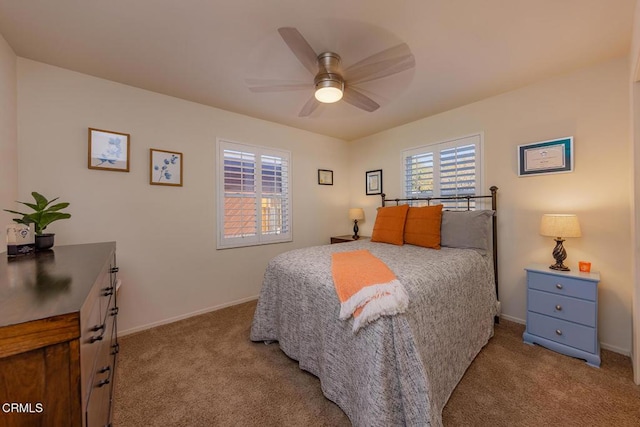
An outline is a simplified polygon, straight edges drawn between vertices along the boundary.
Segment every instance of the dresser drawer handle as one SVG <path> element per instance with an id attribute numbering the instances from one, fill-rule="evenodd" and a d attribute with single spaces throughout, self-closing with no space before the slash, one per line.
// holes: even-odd
<path id="1" fill-rule="evenodd" d="M 111 287 L 105 288 L 103 290 L 102 296 L 109 296 L 113 294 L 114 287 L 112 285 Z"/>
<path id="2" fill-rule="evenodd" d="M 558 329 L 555 331 L 557 335 L 561 336 L 563 334 L 561 330 L 559 329 Z"/>
<path id="3" fill-rule="evenodd" d="M 96 384 L 96 387 L 100 388 L 110 383 L 111 375 L 112 375 L 111 366 L 105 366 L 98 371 L 99 374 L 103 374 L 108 372 L 108 374 L 107 378 L 100 381 Z"/>
<path id="4" fill-rule="evenodd" d="M 115 316 L 117 315 L 119 311 L 119 307 L 115 307 L 111 309 L 111 316 Z"/>
<path id="5" fill-rule="evenodd" d="M 558 305 L 555 306 L 555 308 L 557 311 L 561 311 L 562 310 L 562 306 L 558 304 Z"/>
<path id="6" fill-rule="evenodd" d="M 119 267 L 112 267 L 110 270 L 111 273 L 117 273 L 119 271 Z"/>
<path id="7" fill-rule="evenodd" d="M 563 289 L 563 285 L 559 283 L 557 283 L 556 286 L 557 289 Z"/>
<path id="8" fill-rule="evenodd" d="M 97 325 L 91 328 L 90 331 L 95 332 L 99 331 L 100 330 L 104 330 L 106 326 L 104 323 L 100 325 Z"/>
<path id="9" fill-rule="evenodd" d="M 114 355 L 118 354 L 119 352 L 119 345 L 117 342 L 116 344 L 112 345 L 112 350 L 111 354 Z"/>
<path id="10" fill-rule="evenodd" d="M 110 383 L 110 379 L 108 378 L 109 379 L 102 380 L 98 382 L 97 387 L 102 387 Z"/>
<path id="11" fill-rule="evenodd" d="M 102 328 L 102 331 L 100 335 L 96 336 L 92 336 L 89 341 L 91 344 L 102 340 L 106 330 L 105 328 Z"/>

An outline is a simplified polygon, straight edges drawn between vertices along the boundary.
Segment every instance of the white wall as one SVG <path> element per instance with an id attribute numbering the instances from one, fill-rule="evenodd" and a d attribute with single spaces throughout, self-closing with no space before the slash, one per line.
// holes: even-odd
<path id="1" fill-rule="evenodd" d="M 17 59 L 15 53 L 0 34 L 0 230 L 0 253 L 6 252 L 5 235 L 5 226 L 11 222 L 12 215 L 1 210 L 13 207 L 18 193 L 18 180 L 17 123 Z"/>
<path id="2" fill-rule="evenodd" d="M 500 298 L 504 317 L 524 322 L 526 317 L 525 266 L 532 262 L 551 263 L 554 241 L 537 234 L 542 213 L 577 213 L 582 227 L 583 237 L 564 242 L 568 253 L 567 265 L 577 270 L 577 260 L 591 260 L 593 269 L 601 272 L 602 279 L 599 293 L 600 339 L 604 347 L 628 354 L 631 348 L 631 323 L 632 267 L 630 225 L 632 162 L 629 155 L 630 134 L 628 78 L 629 68 L 625 57 L 545 81 L 380 133 L 351 143 L 350 148 L 351 187 L 350 206 L 365 206 L 367 221 L 360 227 L 363 235 L 370 234 L 375 218 L 375 207 L 380 204 L 379 196 L 364 196 L 364 176 L 366 170 L 383 169 L 384 191 L 390 197 L 401 197 L 401 150 L 479 132 L 484 132 L 484 187 L 498 185 Z M 573 135 L 575 147 L 575 172 L 518 178 L 517 173 L 517 146 L 523 144 Z"/>
<path id="3" fill-rule="evenodd" d="M 18 77 L 19 195 L 26 198 L 32 190 L 70 202 L 71 220 L 55 222 L 48 229 L 56 233 L 56 245 L 117 240 L 117 253 L 123 286 L 119 294 L 119 330 L 130 332 L 197 312 L 256 297 L 261 287 L 262 277 L 268 260 L 278 253 L 295 248 L 328 243 L 330 236 L 348 231 L 348 146 L 343 141 L 185 101 L 19 58 Z M 293 184 L 293 243 L 216 251 L 216 214 L 215 151 L 216 137 L 291 150 L 292 154 Z M 131 133 L 131 161 L 129 173 L 89 170 L 87 166 L 87 127 Z M 184 158 L 184 187 L 149 186 L 149 148 L 183 152 Z M 334 170 L 334 186 L 317 186 L 318 168 Z"/>

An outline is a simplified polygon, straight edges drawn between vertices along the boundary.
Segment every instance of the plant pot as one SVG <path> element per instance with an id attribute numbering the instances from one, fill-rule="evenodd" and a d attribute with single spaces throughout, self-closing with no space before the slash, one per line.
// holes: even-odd
<path id="1" fill-rule="evenodd" d="M 35 245 L 36 251 L 40 251 L 49 249 L 54 246 L 54 239 L 55 233 L 43 233 L 35 236 Z"/>

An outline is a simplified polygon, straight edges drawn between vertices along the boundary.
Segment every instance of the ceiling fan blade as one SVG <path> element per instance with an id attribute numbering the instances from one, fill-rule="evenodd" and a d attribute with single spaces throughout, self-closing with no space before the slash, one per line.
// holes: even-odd
<path id="1" fill-rule="evenodd" d="M 248 85 L 251 92 L 261 93 L 262 92 L 278 92 L 302 90 L 308 90 L 313 89 L 313 85 L 309 82 L 304 82 L 293 80 L 262 79 L 261 79 L 245 79 L 246 84 Z"/>
<path id="2" fill-rule="evenodd" d="M 379 73 L 384 70 L 395 66 L 398 64 L 404 64 L 409 68 L 415 66 L 415 60 L 411 51 L 406 43 L 402 43 L 377 53 L 366 58 L 346 68 L 344 74 L 346 79 L 352 81 L 361 80 L 375 74 Z"/>
<path id="3" fill-rule="evenodd" d="M 320 104 L 320 102 L 316 99 L 314 95 L 311 96 L 311 97 L 305 104 L 301 110 L 299 114 L 299 117 L 306 117 L 310 115 Z"/>
<path id="4" fill-rule="evenodd" d="M 318 66 L 317 55 L 308 43 L 297 29 L 292 27 L 282 27 L 277 30 L 285 42 L 304 67 L 314 75 L 318 72 Z"/>
<path id="5" fill-rule="evenodd" d="M 377 110 L 380 106 L 380 105 L 367 96 L 356 90 L 350 87 L 345 87 L 344 93 L 342 99 L 346 102 L 356 107 L 364 110 L 370 112 Z"/>
<path id="6" fill-rule="evenodd" d="M 409 57 L 404 58 L 399 62 L 393 61 L 394 63 L 390 64 L 386 64 L 380 69 L 375 70 L 373 66 L 372 68 L 358 78 L 353 79 L 349 78 L 349 83 L 353 85 L 367 82 L 383 78 L 415 67 L 415 61 L 412 55 Z"/>

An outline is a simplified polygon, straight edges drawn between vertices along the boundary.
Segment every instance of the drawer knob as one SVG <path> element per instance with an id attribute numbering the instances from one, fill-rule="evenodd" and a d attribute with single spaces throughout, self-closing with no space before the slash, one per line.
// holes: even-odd
<path id="1" fill-rule="evenodd" d="M 103 289 L 102 296 L 109 296 L 113 294 L 114 287 L 112 286 Z"/>
<path id="2" fill-rule="evenodd" d="M 557 283 L 556 286 L 557 289 L 563 289 L 563 285 L 559 283 Z"/>
<path id="3" fill-rule="evenodd" d="M 555 308 L 557 311 L 561 311 L 562 310 L 562 306 L 558 304 L 558 305 L 555 306 Z"/>
<path id="4" fill-rule="evenodd" d="M 119 271 L 119 267 L 112 267 L 110 270 L 111 273 L 117 273 Z"/>
<path id="5" fill-rule="evenodd" d="M 558 329 L 555 331 L 557 335 L 561 336 L 562 335 L 562 331 L 559 329 Z"/>

